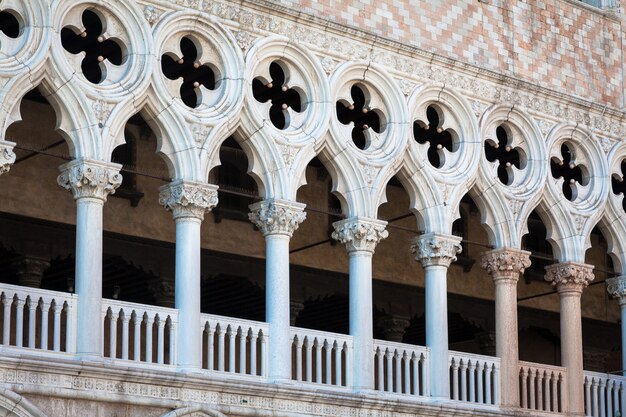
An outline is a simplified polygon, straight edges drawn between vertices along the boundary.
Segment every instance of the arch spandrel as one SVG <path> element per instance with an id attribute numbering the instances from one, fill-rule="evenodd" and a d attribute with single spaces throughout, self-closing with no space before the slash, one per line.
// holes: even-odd
<path id="1" fill-rule="evenodd" d="M 609 176 L 606 156 L 593 134 L 582 127 L 570 124 L 562 124 L 554 127 L 549 134 L 547 139 L 548 159 L 546 163 L 550 165 L 545 188 L 537 211 L 546 225 L 548 240 L 552 245 L 556 256 L 560 261 L 584 262 L 585 252 L 590 246 L 590 233 L 605 211 L 609 188 L 608 183 Z M 559 174 L 559 168 L 573 170 L 580 169 L 579 177 L 566 180 L 570 173 Z M 571 195 L 565 194 L 566 187 L 571 187 Z"/>
<path id="2" fill-rule="evenodd" d="M 21 395 L 7 389 L 0 389 L 0 413 L 2 413 L 8 417 L 48 417 L 45 413 L 40 410 L 28 400 Z"/>

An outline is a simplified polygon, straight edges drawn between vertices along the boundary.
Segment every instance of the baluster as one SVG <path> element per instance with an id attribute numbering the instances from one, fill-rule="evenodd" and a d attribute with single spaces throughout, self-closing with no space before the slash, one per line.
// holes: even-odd
<path id="1" fill-rule="evenodd" d="M 28 308 L 28 348 L 36 348 L 36 310 L 40 300 L 34 301 L 31 296 L 27 296 L 26 305 Z"/>
<path id="2" fill-rule="evenodd" d="M 141 357 L 141 326 L 143 319 L 143 315 L 140 316 L 138 312 L 134 311 L 131 316 L 133 319 L 134 343 L 133 361 L 140 361 Z"/>
<path id="3" fill-rule="evenodd" d="M 493 396 L 494 404 L 500 405 L 500 396 L 499 387 L 500 383 L 499 376 L 499 368 L 498 366 L 494 366 L 493 373 Z"/>
<path id="4" fill-rule="evenodd" d="M 176 331 L 174 322 L 171 317 L 168 318 L 169 324 L 169 363 L 170 365 L 174 365 L 176 363 L 175 358 L 176 360 L 176 354 L 175 350 L 176 342 L 176 337 L 175 333 Z"/>
<path id="5" fill-rule="evenodd" d="M 261 376 L 267 376 L 267 352 L 266 354 L 267 348 L 267 335 L 264 333 L 260 332 L 261 336 Z"/>
<path id="6" fill-rule="evenodd" d="M 343 347 L 343 351 L 345 355 L 345 366 L 344 364 L 346 371 L 345 379 L 345 383 L 344 385 L 348 387 L 352 386 L 351 373 L 349 370 L 351 369 L 351 353 L 348 345 L 347 342 L 344 342 Z"/>
<path id="7" fill-rule="evenodd" d="M 236 332 L 230 324 L 228 327 L 227 334 L 229 342 L 229 354 L 228 367 L 228 371 L 234 373 L 236 372 Z"/>
<path id="8" fill-rule="evenodd" d="M 129 322 L 130 318 L 126 311 L 122 310 L 120 314 L 122 322 L 122 331 L 121 335 L 122 339 L 122 348 L 121 356 L 123 360 L 129 360 Z"/>
<path id="9" fill-rule="evenodd" d="M 591 389 L 590 387 L 591 385 L 589 377 L 585 376 L 584 379 L 584 396 L 585 412 L 585 416 L 591 416 Z"/>
<path id="10" fill-rule="evenodd" d="M 118 315 L 111 308 L 109 315 L 109 331 L 110 335 L 109 336 L 109 357 L 113 359 L 117 358 L 116 357 L 117 337 L 117 319 Z"/>
<path id="11" fill-rule="evenodd" d="M 381 391 L 384 391 L 384 382 L 385 378 L 384 371 L 384 363 L 381 350 L 380 347 L 376 347 L 376 363 L 378 374 L 377 386 L 376 388 Z"/>
<path id="12" fill-rule="evenodd" d="M 485 368 L 485 403 L 488 404 L 493 404 L 491 396 L 491 380 L 493 372 L 494 365 L 492 364 L 488 364 Z"/>
<path id="13" fill-rule="evenodd" d="M 55 299 L 53 306 L 54 319 L 53 346 L 53 351 L 60 352 L 61 348 L 61 316 L 63 305 L 59 305 L 59 301 Z"/>
<path id="14" fill-rule="evenodd" d="M 404 385 L 402 390 L 400 391 L 406 394 L 410 394 L 411 392 L 410 377 L 410 358 L 406 349 L 403 353 L 402 362 L 403 360 L 404 374 Z"/>
<path id="15" fill-rule="evenodd" d="M 225 363 L 225 331 L 222 329 L 221 324 L 218 324 L 216 330 L 218 337 L 218 349 L 217 354 L 218 358 L 218 362 L 217 371 L 224 371 Z"/>
<path id="16" fill-rule="evenodd" d="M 164 339 L 165 321 L 159 313 L 157 324 L 157 364 L 164 364 Z"/>
<path id="17" fill-rule="evenodd" d="M 342 355 L 341 348 L 336 340 L 334 343 L 335 354 L 336 376 L 336 385 L 338 386 L 342 386 L 342 362 L 341 357 Z"/>
<path id="18" fill-rule="evenodd" d="M 521 383 L 520 387 L 521 393 L 521 408 L 528 408 L 527 399 L 527 373 L 526 368 L 522 367 L 520 374 L 521 374 Z"/>
<path id="19" fill-rule="evenodd" d="M 295 379 L 298 381 L 302 381 L 302 344 L 297 334 L 294 338 L 293 342 L 295 346 L 296 352 L 296 374 Z"/>
<path id="20" fill-rule="evenodd" d="M 308 335 L 305 339 L 304 350 L 305 348 L 305 353 L 306 375 L 306 381 L 308 382 L 312 382 L 312 343 L 309 338 Z"/>
<path id="21" fill-rule="evenodd" d="M 75 352 L 75 347 L 73 344 L 73 338 L 72 340 L 74 329 L 74 325 L 72 304 L 68 302 L 64 306 L 66 313 L 66 329 L 65 346 L 66 352 L 71 352 L 71 353 Z"/>
<path id="22" fill-rule="evenodd" d="M 145 361 L 152 364 L 153 360 L 153 351 L 152 347 L 153 343 L 153 326 L 155 317 L 152 313 L 146 312 L 146 340 Z"/>
<path id="23" fill-rule="evenodd" d="M 257 341 L 258 337 L 254 330 L 250 329 L 250 374 L 257 376 Z"/>
<path id="24" fill-rule="evenodd" d="M 476 366 L 475 361 L 469 361 L 468 364 L 469 386 L 469 396 L 468 401 L 471 402 L 475 402 L 475 370 Z"/>
<path id="25" fill-rule="evenodd" d="M 210 371 L 214 370 L 214 363 L 215 359 L 214 350 L 214 332 L 210 322 L 205 323 L 205 328 L 207 332 L 207 343 L 206 347 L 207 361 L 207 369 Z"/>
<path id="26" fill-rule="evenodd" d="M 385 350 L 386 366 L 386 391 L 389 392 L 393 391 L 393 377 L 392 358 L 392 354 L 388 348 Z"/>
<path id="27" fill-rule="evenodd" d="M 552 385 L 551 389 L 552 393 L 552 410 L 550 411 L 556 412 L 560 411 L 559 410 L 558 391 L 558 380 L 560 375 L 558 375 L 553 372 L 552 373 L 551 383 Z"/>
<path id="28" fill-rule="evenodd" d="M 418 357 L 417 357 L 415 353 L 412 353 L 411 357 L 411 361 L 413 365 L 413 389 L 412 394 L 418 396 L 420 395 L 420 386 L 419 367 L 420 361 Z"/>
<path id="29" fill-rule="evenodd" d="M 615 416 L 619 411 L 621 416 L 622 414 L 623 416 L 623 410 L 624 402 L 622 401 L 622 405 L 620 408 L 620 395 L 623 391 L 623 387 L 620 383 L 616 382 L 615 381 L 613 392 L 613 399 Z"/>
<path id="30" fill-rule="evenodd" d="M 401 374 L 401 358 L 400 354 L 396 348 L 393 357 L 395 363 L 394 366 L 394 372 L 395 376 L 394 380 L 395 386 L 393 387 L 393 391 L 397 393 L 401 393 L 402 391 L 401 380 L 402 375 Z"/>
<path id="31" fill-rule="evenodd" d="M 593 377 L 591 386 L 592 396 L 592 413 L 593 417 L 598 417 L 599 415 L 598 398 L 598 382 L 596 378 L 594 378 Z"/>
<path id="32" fill-rule="evenodd" d="M 451 365 L 452 369 L 452 399 L 455 400 L 459 400 L 459 374 L 458 376 L 459 368 L 457 362 L 455 358 L 453 358 L 452 361 Z M 425 381 L 429 379 L 427 375 L 424 379 Z"/>
<path id="33" fill-rule="evenodd" d="M 535 371 L 534 369 L 529 371 L 529 408 L 532 409 L 536 409 L 535 396 L 536 369 Z"/>
<path id="34" fill-rule="evenodd" d="M 325 352 L 326 360 L 326 379 L 325 383 L 330 385 L 331 383 L 332 385 L 332 361 L 331 357 L 332 353 L 332 348 L 328 340 L 325 340 L 324 343 Z"/>
<path id="35" fill-rule="evenodd" d="M 319 338 L 315 338 L 314 343 L 316 359 L 316 363 L 315 382 L 318 383 L 322 383 L 322 348 L 319 342 Z"/>
<path id="36" fill-rule="evenodd" d="M 538 410 L 544 411 L 545 410 L 544 403 L 543 386 L 544 376 L 544 371 L 538 370 L 537 371 L 537 376 L 536 380 L 537 388 L 536 405 Z"/>
<path id="37" fill-rule="evenodd" d="M 600 412 L 599 416 L 602 417 L 606 417 L 605 402 L 605 391 L 606 383 L 603 377 L 599 381 L 599 406 Z"/>
<path id="38" fill-rule="evenodd" d="M 467 401 L 467 365 L 466 361 L 465 361 L 461 359 L 460 362 L 461 394 L 461 400 L 463 401 Z"/>
<path id="39" fill-rule="evenodd" d="M 41 327 L 40 340 L 41 338 L 40 344 L 42 350 L 48 350 L 49 348 L 48 331 L 49 333 L 49 312 L 51 303 L 46 301 L 42 299 L 41 305 Z"/>
<path id="40" fill-rule="evenodd" d="M 606 414 L 607 417 L 613 417 L 613 408 L 612 399 L 613 395 L 612 395 L 614 387 L 615 382 L 611 379 L 607 380 L 607 388 L 606 403 L 607 407 Z"/>
<path id="41" fill-rule="evenodd" d="M 476 367 L 476 400 L 477 402 L 482 404 L 484 403 L 483 392 L 483 369 L 486 369 L 486 364 L 480 363 L 482 362 L 477 362 Z"/>
<path id="42" fill-rule="evenodd" d="M 7 293 L 4 293 L 3 304 L 3 344 L 8 346 L 10 343 L 10 337 L 11 331 L 10 333 L 11 321 L 11 309 L 13 302 L 13 298 L 8 296 Z"/>
<path id="43" fill-rule="evenodd" d="M 424 396 L 430 396 L 430 356 L 425 355 L 421 354 L 420 362 L 422 366 L 422 373 L 423 377 L 422 381 L 422 390 Z"/>
<path id="44" fill-rule="evenodd" d="M 16 303 L 16 347 L 23 347 L 23 320 L 25 300 L 19 298 L 19 294 Z"/>
<path id="45" fill-rule="evenodd" d="M 247 340 L 247 332 L 240 326 L 238 331 L 239 335 L 239 354 L 240 352 L 239 359 L 239 373 L 246 374 L 247 367 L 246 366 L 247 354 L 246 350 Z"/>

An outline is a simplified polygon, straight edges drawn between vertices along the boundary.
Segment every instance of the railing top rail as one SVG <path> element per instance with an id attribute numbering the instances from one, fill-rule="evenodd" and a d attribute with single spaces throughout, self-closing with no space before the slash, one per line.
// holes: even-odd
<path id="1" fill-rule="evenodd" d="M 626 382 L 626 377 L 618 374 L 605 373 L 590 371 L 583 371 L 584 376 L 596 378 L 600 378 L 613 380 L 617 380 L 622 382 Z"/>
<path id="2" fill-rule="evenodd" d="M 499 366 L 500 362 L 500 358 L 484 355 L 475 354 L 463 352 L 453 351 L 449 351 L 449 358 L 451 359 L 454 357 L 459 357 L 462 359 L 470 359 L 470 360 L 486 362 L 495 364 Z"/>
<path id="3" fill-rule="evenodd" d="M 0 292 L 17 293 L 23 295 L 31 295 L 49 298 L 56 298 L 68 300 L 69 299 L 75 299 L 78 297 L 72 293 L 49 290 L 27 287 L 2 283 L 0 286 Z"/>
<path id="4" fill-rule="evenodd" d="M 264 322 L 250 320 L 210 314 L 204 314 L 200 314 L 203 328 L 206 321 L 213 322 L 222 322 L 233 325 L 248 327 L 257 327 L 263 330 L 266 336 L 268 333 L 269 327 L 268 323 Z"/>
<path id="5" fill-rule="evenodd" d="M 567 372 L 567 368 L 558 366 L 552 365 L 542 364 L 530 362 L 523 361 L 519 361 L 519 367 L 526 367 L 544 370 L 548 370 L 560 372 L 564 374 L 568 373 Z"/>
<path id="6" fill-rule="evenodd" d="M 374 342 L 374 351 L 378 347 L 392 348 L 394 349 L 412 351 L 429 354 L 430 348 L 418 345 L 408 344 L 381 340 L 375 339 Z"/>
<path id="7" fill-rule="evenodd" d="M 315 330 L 296 327 L 291 327 L 290 332 L 292 339 L 295 335 L 306 336 L 321 339 L 333 339 L 338 341 L 347 342 L 348 346 L 352 346 L 352 336 L 343 334 Z"/>
<path id="8" fill-rule="evenodd" d="M 102 299 L 102 313 L 105 314 L 108 310 L 109 306 L 110 307 L 114 308 L 115 312 L 119 311 L 119 309 L 141 311 L 147 311 L 157 313 L 161 316 L 167 317 L 169 315 L 173 321 L 178 321 L 178 310 L 170 308 L 136 303 L 129 302 L 111 299 Z"/>

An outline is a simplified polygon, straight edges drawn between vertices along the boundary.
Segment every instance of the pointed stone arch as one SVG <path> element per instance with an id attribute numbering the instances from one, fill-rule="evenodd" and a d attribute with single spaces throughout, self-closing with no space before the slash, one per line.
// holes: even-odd
<path id="1" fill-rule="evenodd" d="M 0 412 L 6 412 L 6 415 L 12 417 L 47 417 L 47 415 L 40 410 L 23 396 L 7 389 L 0 389 Z"/>

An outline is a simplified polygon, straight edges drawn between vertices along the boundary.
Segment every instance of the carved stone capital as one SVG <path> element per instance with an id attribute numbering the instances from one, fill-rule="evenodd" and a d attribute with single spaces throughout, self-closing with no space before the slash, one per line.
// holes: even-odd
<path id="1" fill-rule="evenodd" d="M 120 173 L 121 165 L 117 164 L 85 159 L 78 159 L 62 165 L 58 168 L 61 172 L 57 179 L 58 184 L 65 189 L 71 190 L 75 199 L 88 198 L 92 198 L 101 200 L 105 202 L 109 194 L 114 194 L 116 189 L 122 184 L 122 176 Z"/>
<path id="2" fill-rule="evenodd" d="M 626 275 L 617 277 L 606 279 L 607 290 L 609 294 L 613 297 L 618 299 L 620 306 L 626 305 Z"/>
<path id="3" fill-rule="evenodd" d="M 415 254 L 415 259 L 421 262 L 423 267 L 434 266 L 442 266 L 449 267 L 452 262 L 456 261 L 457 255 L 461 253 L 462 249 L 460 243 L 462 238 L 457 236 L 431 233 L 416 237 L 411 246 L 411 253 Z"/>
<path id="4" fill-rule="evenodd" d="M 269 199 L 252 204 L 249 207 L 251 211 L 248 216 L 250 220 L 256 227 L 260 229 L 264 236 L 273 235 L 286 235 L 291 237 L 298 228 L 301 223 L 306 219 L 306 213 L 304 212 L 305 204 L 285 200 Z"/>
<path id="5" fill-rule="evenodd" d="M 492 277 L 495 282 L 503 280 L 509 280 L 517 282 L 520 275 L 524 273 L 525 269 L 531 266 L 530 256 L 530 252 L 517 249 L 507 248 L 501 248 L 489 251 L 482 254 L 481 263 L 481 267 L 487 271 Z"/>
<path id="6" fill-rule="evenodd" d="M 50 260 L 33 257 L 24 256 L 12 262 L 12 266 L 16 269 L 16 274 L 18 278 L 19 285 L 35 288 L 40 288 L 44 273 L 50 266 Z"/>
<path id="7" fill-rule="evenodd" d="M 385 339 L 394 342 L 402 342 L 407 328 L 410 326 L 410 320 L 407 318 L 390 314 L 382 317 L 377 320 L 378 324 L 383 335 Z"/>
<path id="8" fill-rule="evenodd" d="M 0 140 L 0 175 L 8 172 L 15 161 L 16 156 L 13 150 L 15 143 L 7 141 Z"/>
<path id="9" fill-rule="evenodd" d="M 217 186 L 211 184 L 182 180 L 177 180 L 160 188 L 159 203 L 164 206 L 167 210 L 172 211 L 173 217 L 176 220 L 184 218 L 190 218 L 203 220 L 205 213 L 213 209 L 218 204 Z"/>
<path id="10" fill-rule="evenodd" d="M 377 244 L 388 236 L 388 232 L 385 228 L 388 222 L 379 220 L 355 217 L 332 223 L 335 230 L 332 234 L 332 238 L 346 245 L 348 253 L 356 251 L 366 251 L 374 254 Z"/>
<path id="11" fill-rule="evenodd" d="M 545 280 L 551 283 L 552 286 L 556 288 L 559 293 L 568 292 L 578 292 L 582 293 L 583 289 L 588 286 L 590 282 L 594 280 L 593 266 L 585 264 L 572 262 L 565 262 L 552 265 L 545 267 L 546 271 Z"/>

